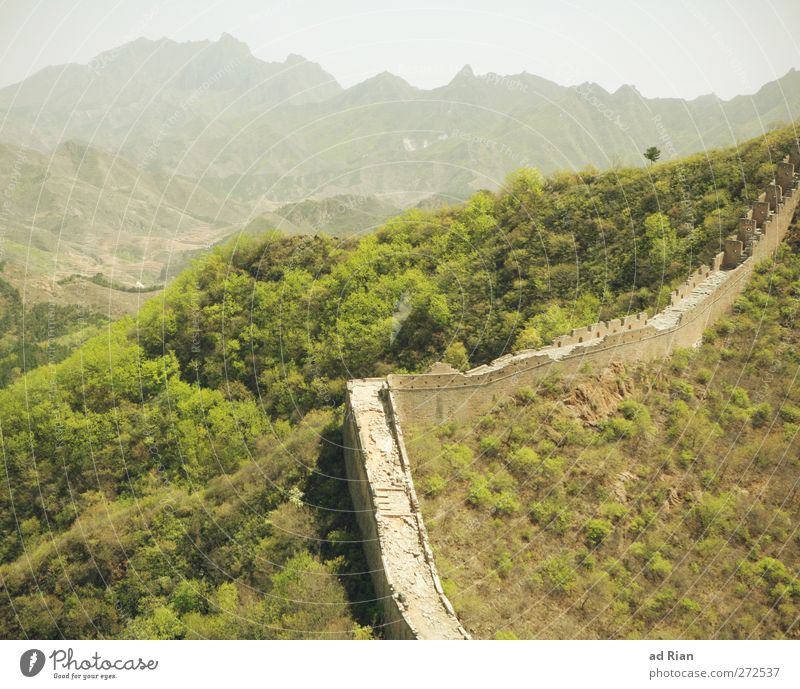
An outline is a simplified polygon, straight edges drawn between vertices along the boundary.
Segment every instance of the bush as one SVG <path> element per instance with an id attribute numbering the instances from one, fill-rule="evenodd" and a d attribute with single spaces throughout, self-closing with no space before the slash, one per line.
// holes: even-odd
<path id="1" fill-rule="evenodd" d="M 649 411 L 645 405 L 639 402 L 632 400 L 625 400 L 619 404 L 618 409 L 625 419 L 632 422 L 635 427 L 635 431 L 636 435 L 652 432 L 653 426 Z"/>
<path id="2" fill-rule="evenodd" d="M 692 512 L 698 524 L 700 532 L 709 535 L 715 534 L 728 535 L 733 529 L 733 519 L 734 515 L 731 496 L 726 494 L 719 496 L 704 495 L 699 503 L 693 507 Z"/>
<path id="3" fill-rule="evenodd" d="M 532 387 L 528 386 L 523 386 L 518 388 L 514 396 L 517 401 L 523 404 L 529 404 L 535 401 L 537 396 L 535 391 Z"/>
<path id="4" fill-rule="evenodd" d="M 672 566 L 669 561 L 662 556 L 658 551 L 648 560 L 646 567 L 647 573 L 655 578 L 660 579 L 666 578 L 672 571 Z"/>
<path id="5" fill-rule="evenodd" d="M 507 460 L 509 466 L 511 470 L 517 473 L 522 474 L 527 476 L 540 467 L 541 461 L 539 455 L 532 449 L 528 447 L 521 447 L 510 453 Z"/>
<path id="6" fill-rule="evenodd" d="M 462 342 L 458 341 L 453 341 L 446 349 L 442 357 L 442 361 L 449 364 L 454 368 L 462 372 L 468 370 L 470 366 L 469 356 L 466 348 Z"/>
<path id="7" fill-rule="evenodd" d="M 511 553 L 505 552 L 498 558 L 496 569 L 498 575 L 504 579 L 508 577 L 513 569 L 514 564 L 510 554 Z"/>
<path id="8" fill-rule="evenodd" d="M 184 580 L 179 583 L 174 592 L 172 602 L 173 606 L 178 613 L 183 614 L 189 612 L 200 612 L 204 610 L 205 606 L 205 592 L 201 583 L 197 581 Z"/>
<path id="9" fill-rule="evenodd" d="M 734 385 L 729 391 L 730 402 L 737 407 L 744 408 L 750 406 L 750 400 L 747 391 L 740 387 Z"/>
<path id="10" fill-rule="evenodd" d="M 493 457 L 498 454 L 501 446 L 501 440 L 495 436 L 486 436 L 481 439 L 479 445 L 481 453 L 488 457 Z"/>
<path id="11" fill-rule="evenodd" d="M 670 392 L 673 399 L 677 399 L 687 401 L 694 397 L 694 390 L 692 385 L 686 381 L 680 380 L 674 380 L 670 387 Z"/>
<path id="12" fill-rule="evenodd" d="M 531 521 L 543 528 L 548 528 L 558 533 L 562 533 L 572 525 L 573 514 L 564 507 L 556 497 L 550 497 L 544 501 L 538 502 L 534 502 L 530 505 L 529 512 Z"/>
<path id="13" fill-rule="evenodd" d="M 546 560 L 543 566 L 543 571 L 551 593 L 560 594 L 567 593 L 573 589 L 577 581 L 576 573 L 572 565 L 566 558 L 560 557 L 551 557 Z"/>
<path id="14" fill-rule="evenodd" d="M 446 486 L 446 481 L 440 474 L 435 474 L 429 478 L 427 482 L 427 494 L 434 497 L 442 492 Z"/>
<path id="15" fill-rule="evenodd" d="M 613 521 L 617 521 L 627 515 L 629 511 L 626 506 L 618 502 L 608 502 L 601 505 L 600 510 L 602 516 Z"/>
<path id="16" fill-rule="evenodd" d="M 458 477 L 463 477 L 474 461 L 474 455 L 472 450 L 469 446 L 462 444 L 450 444 L 445 446 L 444 451 L 444 456 L 447 467 Z"/>
<path id="17" fill-rule="evenodd" d="M 497 495 L 494 504 L 494 512 L 501 516 L 510 516 L 519 512 L 521 508 L 520 502 L 512 492 L 508 491 L 503 491 Z"/>
<path id="18" fill-rule="evenodd" d="M 787 402 L 781 406 L 779 413 L 780 417 L 785 421 L 792 424 L 800 424 L 800 408 Z"/>
<path id="19" fill-rule="evenodd" d="M 511 491 L 515 490 L 517 483 L 513 476 L 503 469 L 496 470 L 489 477 L 489 485 L 492 491 L 496 492 Z"/>
<path id="20" fill-rule="evenodd" d="M 679 604 L 682 610 L 687 612 L 694 613 L 699 612 L 701 608 L 700 604 L 691 598 L 686 597 L 681 600 Z"/>
<path id="21" fill-rule="evenodd" d="M 482 475 L 476 475 L 471 479 L 466 500 L 472 505 L 478 507 L 484 507 L 493 503 L 493 495 L 486 477 Z"/>
<path id="22" fill-rule="evenodd" d="M 519 638 L 514 632 L 506 630 L 499 630 L 495 633 L 494 638 L 496 640 L 519 640 Z"/>
<path id="23" fill-rule="evenodd" d="M 542 464 L 545 475 L 550 478 L 554 478 L 562 474 L 565 460 L 560 456 L 552 456 L 545 459 Z"/>
<path id="24" fill-rule="evenodd" d="M 762 428 L 772 416 L 773 412 L 772 407 L 767 403 L 765 402 L 750 408 L 750 422 L 754 428 Z"/>
<path id="25" fill-rule="evenodd" d="M 682 373 L 688 366 L 690 354 L 686 349 L 676 349 L 671 358 L 670 366 L 673 372 L 678 373 Z"/>
<path id="26" fill-rule="evenodd" d="M 604 424 L 604 429 L 606 437 L 611 440 L 618 440 L 628 438 L 634 435 L 636 427 L 633 422 L 621 417 L 613 417 Z"/>
<path id="27" fill-rule="evenodd" d="M 717 324 L 716 328 L 716 332 L 723 336 L 731 335 L 734 331 L 734 327 L 733 323 L 729 320 L 722 320 Z"/>
<path id="28" fill-rule="evenodd" d="M 608 519 L 602 518 L 595 518 L 588 521 L 584 527 L 586 534 L 586 540 L 590 547 L 595 547 L 600 545 L 610 534 L 613 529 L 613 525 Z"/>
<path id="29" fill-rule="evenodd" d="M 713 377 L 713 373 L 710 369 L 706 368 L 700 368 L 696 373 L 696 379 L 699 384 L 704 385 L 709 383 Z"/>

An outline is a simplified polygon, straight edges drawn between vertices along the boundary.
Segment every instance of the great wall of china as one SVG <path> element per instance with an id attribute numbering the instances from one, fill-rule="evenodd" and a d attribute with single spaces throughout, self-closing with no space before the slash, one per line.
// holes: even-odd
<path id="1" fill-rule="evenodd" d="M 412 480 L 409 461 L 402 435 L 401 420 L 413 419 L 425 423 L 468 418 L 485 412 L 495 403 L 525 385 L 533 385 L 554 372 L 566 376 L 576 375 L 587 361 L 599 369 L 617 361 L 626 362 L 662 359 L 677 349 L 698 345 L 706 328 L 730 310 L 758 262 L 772 256 L 793 221 L 800 197 L 795 169 L 800 167 L 800 149 L 796 146 L 777 167 L 775 180 L 740 221 L 737 237 L 725 241 L 724 251 L 716 256 L 711 266 L 700 267 L 672 296 L 669 307 L 652 317 L 642 313 L 577 329 L 547 347 L 511 354 L 463 373 L 438 363 L 428 373 L 353 380 L 348 382 L 344 433 L 346 465 L 350 488 L 376 592 L 382 603 L 386 637 L 404 639 L 469 639 L 441 587 Z"/>

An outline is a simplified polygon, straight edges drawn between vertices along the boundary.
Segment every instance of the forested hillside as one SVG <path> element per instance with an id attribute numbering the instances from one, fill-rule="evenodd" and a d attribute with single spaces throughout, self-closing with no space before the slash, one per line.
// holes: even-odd
<path id="1" fill-rule="evenodd" d="M 800 324 L 800 228 L 795 224 L 775 263 L 761 263 L 730 317 L 708 330 L 698 351 L 679 351 L 667 361 L 585 372 L 568 383 L 555 377 L 535 389 L 523 388 L 499 410 L 476 421 L 413 429 L 408 445 L 424 515 L 444 587 L 463 624 L 478 638 L 633 638 L 764 639 L 800 637 L 800 538 L 797 531 L 800 432 Z"/>
<path id="2" fill-rule="evenodd" d="M 80 344 L 100 332 L 101 326 L 108 321 L 102 314 L 84 305 L 64 305 L 40 302 L 26 308 L 18 289 L 0 277 L 0 388 L 21 376 L 24 372 L 45 364 L 59 362 Z"/>
<path id="3" fill-rule="evenodd" d="M 341 462 L 341 406 L 346 379 L 401 370 L 421 370 L 442 357 L 461 367 L 487 361 L 514 347 L 529 346 L 583 323 L 663 304 L 665 293 L 713 253 L 793 138 L 789 130 L 738 147 L 644 169 L 557 174 L 546 178 L 527 168 L 510 176 L 502 193 L 479 192 L 462 206 L 438 211 L 408 211 L 362 239 L 284 236 L 274 232 L 228 244 L 198 260 L 164 292 L 59 363 L 38 368 L 0 392 L 0 444 L 5 470 L 0 496 L 0 580 L 6 592 L 0 603 L 0 637 L 223 637 L 366 636 L 380 631 Z"/>

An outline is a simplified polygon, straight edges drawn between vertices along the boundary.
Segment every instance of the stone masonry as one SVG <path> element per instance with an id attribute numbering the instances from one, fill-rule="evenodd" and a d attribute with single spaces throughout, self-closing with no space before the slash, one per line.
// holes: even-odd
<path id="1" fill-rule="evenodd" d="M 672 294 L 669 307 L 651 318 L 641 313 L 576 329 L 544 348 L 506 355 L 463 374 L 439 363 L 423 375 L 391 375 L 384 379 L 361 379 L 348 382 L 345 427 L 345 459 L 351 493 L 374 585 L 384 610 L 386 637 L 408 639 L 469 639 L 440 585 L 413 484 L 400 421 L 408 418 L 424 423 L 440 423 L 452 418 L 464 420 L 483 413 L 524 385 L 535 385 L 553 372 L 568 377 L 576 375 L 586 363 L 603 368 L 615 363 L 666 358 L 677 348 L 697 346 L 705 329 L 730 310 L 758 262 L 772 256 L 794 219 L 800 198 L 796 170 L 800 163 L 800 149 L 793 147 L 789 156 L 777 165 L 775 181 L 740 221 L 737 238 L 725 241 L 725 250 L 716 256 L 711 266 L 703 266 Z"/>

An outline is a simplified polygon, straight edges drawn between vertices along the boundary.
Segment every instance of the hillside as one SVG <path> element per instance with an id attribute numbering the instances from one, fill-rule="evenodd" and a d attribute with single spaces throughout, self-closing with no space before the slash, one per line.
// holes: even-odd
<path id="1" fill-rule="evenodd" d="M 0 388 L 30 370 L 42 365 L 58 363 L 80 344 L 101 332 L 101 327 L 107 323 L 107 318 L 100 312 L 91 309 L 88 305 L 46 303 L 24 304 L 19 291 L 0 276 Z"/>
<path id="2" fill-rule="evenodd" d="M 244 234 L 257 236 L 269 230 L 278 230 L 284 234 L 306 234 L 310 235 L 322 233 L 337 237 L 368 233 L 381 225 L 387 220 L 401 212 L 401 208 L 382 198 L 347 195 L 341 195 L 318 199 L 306 199 L 299 202 L 282 205 L 275 210 L 264 213 L 251 220 L 243 229 Z M 444 204 L 435 202 L 433 207 Z"/>
<path id="3" fill-rule="evenodd" d="M 443 357 L 460 366 L 488 362 L 511 348 L 558 335 L 578 325 L 662 304 L 665 294 L 714 252 L 774 168 L 770 163 L 795 139 L 789 129 L 738 147 L 648 168 L 543 176 L 528 168 L 511 175 L 499 193 L 479 192 L 462 205 L 435 211 L 410 210 L 365 237 L 337 240 L 324 235 L 239 237 L 200 258 L 134 316 L 121 320 L 59 363 L 38 368 L 0 391 L 0 445 L 7 479 L 0 485 L 0 633 L 1 637 L 342 637 L 380 635 L 381 628 L 348 492 L 342 461 L 342 400 L 347 379 L 402 370 L 419 371 Z"/>
<path id="4" fill-rule="evenodd" d="M 245 44 L 224 33 L 217 41 L 134 40 L 97 56 L 86 65 L 51 66 L 18 83 L 0 89 L 0 181 L 7 202 L 0 217 L 6 278 L 31 302 L 84 303 L 112 318 L 135 311 L 142 301 L 116 290 L 98 290 L 87 281 L 101 274 L 113 287 L 163 286 L 201 253 L 241 232 L 256 235 L 275 228 L 285 233 L 343 235 L 367 233 L 407 207 L 433 208 L 460 202 L 482 189 L 499 191 L 508 173 L 527 165 L 543 171 L 601 169 L 643 165 L 642 150 L 656 144 L 665 160 L 736 143 L 794 119 L 800 112 L 800 73 L 792 71 L 753 94 L 724 101 L 709 95 L 691 101 L 644 98 L 630 85 L 610 93 L 593 83 L 566 87 L 531 74 L 477 74 L 467 65 L 447 84 L 428 91 L 385 71 L 345 90 L 320 66 L 293 54 L 280 64 L 261 61 Z M 81 289 L 61 281 L 74 275 L 84 277 Z"/>
<path id="5" fill-rule="evenodd" d="M 800 401 L 797 310 L 800 279 L 800 227 L 795 226 L 776 263 L 762 262 L 728 319 L 709 330 L 697 351 L 679 351 L 668 361 L 610 368 L 598 374 L 588 369 L 568 385 L 554 376 L 537 388 L 523 388 L 499 410 L 472 422 L 413 428 L 408 441 L 416 484 L 444 588 L 464 625 L 478 638 L 800 638 L 800 545 L 794 520 L 798 512 Z"/>
<path id="6" fill-rule="evenodd" d="M 49 155 L 8 145 L 0 145 L 0 183 L 6 191 L 3 213 L 3 259 L 25 275 L 28 288 L 54 287 L 58 280 L 75 273 L 91 276 L 99 272 L 114 276 L 116 284 L 129 288 L 140 282 L 146 285 L 163 282 L 170 265 L 182 261 L 185 254 L 205 247 L 234 232 L 236 225 L 246 215 L 242 207 L 215 196 L 185 179 L 141 171 L 126 158 L 95 147 L 71 141 L 61 145 Z"/>
<path id="7" fill-rule="evenodd" d="M 711 94 L 687 101 L 676 98 L 645 98 L 631 85 L 610 93 L 592 82 L 567 87 L 526 72 L 511 75 L 477 74 L 467 65 L 447 84 L 431 90 L 417 89 L 397 76 L 384 72 L 344 90 L 321 66 L 291 55 L 282 63 L 267 63 L 254 56 L 246 45 L 226 34 L 217 41 L 179 42 L 139 39 L 97 56 L 87 65 L 70 64 L 48 68 L 22 82 L 0 89 L 0 140 L 46 152 L 73 138 L 120 152 L 145 170 L 191 178 L 208 191 L 250 203 L 263 199 L 278 203 L 295 202 L 308 196 L 404 194 L 402 207 L 413 205 L 434 192 L 462 198 L 481 188 L 496 190 L 508 172 L 527 164 L 545 171 L 642 164 L 641 152 L 651 145 L 661 145 L 665 158 L 674 159 L 711 148 L 732 145 L 800 117 L 800 72 L 793 70 L 755 92 L 725 101 Z"/>

